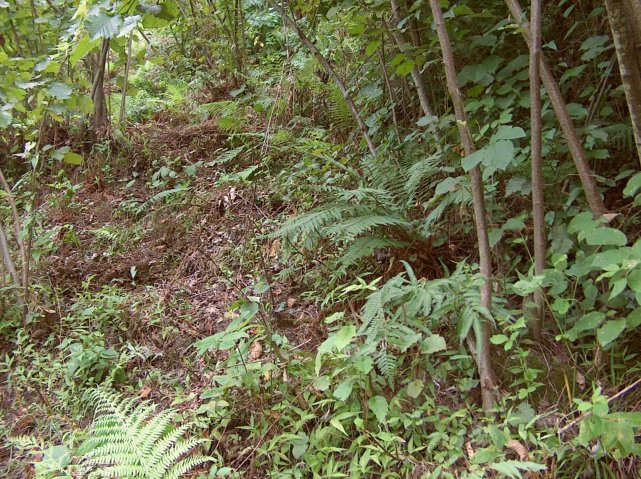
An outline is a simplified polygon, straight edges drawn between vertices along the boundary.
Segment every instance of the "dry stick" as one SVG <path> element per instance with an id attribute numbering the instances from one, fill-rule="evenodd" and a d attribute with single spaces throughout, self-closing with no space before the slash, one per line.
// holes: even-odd
<path id="1" fill-rule="evenodd" d="M 541 78 L 553 107 L 566 140 L 583 187 L 589 207 L 594 217 L 601 217 L 607 212 L 599 192 L 584 149 L 576 128 L 571 118 L 559 87 L 544 56 L 541 52 L 540 65 Z M 518 0 L 504 0 L 516 22 L 520 24 L 522 33 L 527 44 L 531 46 L 531 36 L 528 23 L 523 21 L 523 13 Z"/>
<path id="2" fill-rule="evenodd" d="M 19 278 L 11 255 L 5 230 L 3 222 L 0 219 L 0 253 L 1 253 L 3 262 L 10 275 L 12 282 L 17 286 L 21 285 L 20 284 Z"/>
<path id="3" fill-rule="evenodd" d="M 23 291 L 24 304 L 23 313 L 23 324 L 26 320 L 28 311 L 26 307 L 28 303 L 29 290 L 28 285 L 28 276 L 29 266 L 27 260 L 26 248 L 24 241 L 21 237 L 21 222 L 18 213 L 15 198 L 11 190 L 1 169 L 0 170 L 0 183 L 6 194 L 11 208 L 15 238 L 19 248 L 21 263 L 22 261 L 21 276 L 21 284 Z"/>
<path id="4" fill-rule="evenodd" d="M 381 35 L 381 47 L 379 50 L 379 56 L 382 70 L 386 86 L 392 105 L 392 118 L 395 129 L 398 144 L 401 145 L 400 133 L 397 119 L 396 110 L 396 105 L 393 96 L 393 92 L 387 71 L 383 38 L 383 35 Z"/>
<path id="5" fill-rule="evenodd" d="M 626 394 L 641 384 L 641 378 L 631 384 L 608 399 L 607 402 L 608 404 Z M 587 412 L 569 424 L 560 429 L 557 434 L 560 435 L 564 434 L 565 432 L 573 427 L 586 418 L 592 415 L 592 412 Z"/>
<path id="6" fill-rule="evenodd" d="M 467 125 L 463 98 L 458 84 L 453 51 L 444 21 L 439 0 L 430 0 L 431 7 L 441 47 L 448 88 L 454 108 L 458 127 L 466 156 L 472 155 L 475 151 L 475 146 L 470 132 Z M 470 170 L 475 223 L 479 253 L 480 271 L 485 283 L 481 287 L 481 305 L 491 312 L 491 299 L 492 289 L 491 280 L 492 268 L 485 207 L 484 188 L 480 168 L 476 166 Z M 481 386 L 483 407 L 490 410 L 495 404 L 497 392 L 495 376 L 491 363 L 490 346 L 491 325 L 489 321 L 482 319 L 481 337 L 477 337 L 480 347 L 474 356 L 478 367 Z M 473 338 L 468 335 L 468 344 L 473 352 L 475 346 Z"/>
<path id="7" fill-rule="evenodd" d="M 288 26 L 296 32 L 299 38 L 307 47 L 326 72 L 333 80 L 342 95 L 358 125 L 362 135 L 372 155 L 376 155 L 376 148 L 368 132 L 368 129 L 361 116 L 346 86 L 329 62 L 318 49 L 307 37 L 294 20 L 289 17 L 285 11 L 284 7 L 273 0 L 267 0 L 269 5 L 279 13 Z"/>
<path id="8" fill-rule="evenodd" d="M 423 78 L 417 63 L 415 62 L 411 71 L 411 75 L 418 95 L 420 104 L 424 115 L 427 116 L 433 116 L 433 111 L 430 106 L 428 97 Z M 383 26 L 392 32 L 391 33 L 401 53 L 404 53 L 408 50 L 408 46 L 401 34 L 397 29 L 397 25 L 400 24 L 401 20 L 399 12 L 399 6 L 396 0 L 390 0 L 392 11 L 392 17 L 396 24 L 391 29 L 383 17 Z"/>
<path id="9" fill-rule="evenodd" d="M 606 0 L 605 2 L 617 56 L 620 74 L 624 88 L 634 134 L 637 152 L 640 162 L 641 159 L 641 54 L 638 50 L 636 41 L 641 32 L 634 32 L 636 19 L 628 14 L 625 4 L 625 0 Z M 634 5 L 633 9 L 638 8 Z"/>
<path id="10" fill-rule="evenodd" d="M 131 32 L 129 36 L 127 57 L 123 81 L 123 85 L 121 103 L 120 107 L 119 122 L 121 126 L 125 123 L 126 117 L 126 98 L 128 86 L 128 80 L 130 69 L 132 53 L 132 48 L 133 32 Z"/>
<path id="11" fill-rule="evenodd" d="M 534 233 L 534 251 L 535 275 L 541 275 L 545 267 L 546 241 L 544 217 L 545 213 L 544 200 L 542 145 L 542 131 L 540 77 L 541 40 L 541 0 L 531 0 L 531 36 L 529 73 L 530 77 L 531 129 L 531 173 Z M 542 289 L 537 289 L 534 294 L 534 301 L 536 305 L 530 328 L 533 338 L 539 342 L 542 338 L 542 328 L 544 316 L 544 301 Z"/>

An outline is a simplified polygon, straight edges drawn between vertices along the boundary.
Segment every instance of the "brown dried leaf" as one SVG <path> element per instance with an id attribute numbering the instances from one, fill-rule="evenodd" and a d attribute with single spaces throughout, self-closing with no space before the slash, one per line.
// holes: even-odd
<path id="1" fill-rule="evenodd" d="M 147 385 L 148 386 L 144 386 L 139 393 L 139 398 L 142 399 L 147 399 L 149 396 L 152 390 L 151 386 Z"/>
<path id="2" fill-rule="evenodd" d="M 511 449 L 516 452 L 519 457 L 520 461 L 527 461 L 529 458 L 529 454 L 527 448 L 522 444 L 518 441 L 514 440 L 510 440 L 506 443 L 505 447 Z"/>
<path id="3" fill-rule="evenodd" d="M 259 359 L 261 357 L 263 350 L 263 348 L 261 344 L 258 340 L 255 340 L 251 345 L 249 349 L 249 359 L 254 361 Z"/>

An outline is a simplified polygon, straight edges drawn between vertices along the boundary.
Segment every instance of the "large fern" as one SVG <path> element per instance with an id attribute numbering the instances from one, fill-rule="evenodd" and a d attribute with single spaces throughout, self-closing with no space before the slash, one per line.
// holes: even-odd
<path id="1" fill-rule="evenodd" d="M 86 395 L 96 412 L 89 439 L 78 450 L 83 454 L 82 465 L 90 478 L 108 478 L 177 479 L 199 465 L 207 462 L 209 458 L 199 455 L 189 455 L 197 445 L 201 444 L 205 440 L 184 437 L 190 428 L 190 424 L 174 427 L 172 423 L 177 413 L 171 408 L 156 414 L 156 405 L 148 401 L 138 402 L 136 398 L 123 398 L 117 393 L 101 387 L 91 390 Z"/>

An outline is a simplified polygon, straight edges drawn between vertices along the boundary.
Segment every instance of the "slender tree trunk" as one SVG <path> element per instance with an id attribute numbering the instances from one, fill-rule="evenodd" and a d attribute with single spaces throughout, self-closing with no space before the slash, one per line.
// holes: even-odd
<path id="1" fill-rule="evenodd" d="M 530 77 L 531 125 L 531 173 L 534 235 L 534 251 L 535 275 L 541 275 L 545 267 L 546 241 L 544 218 L 544 197 L 542 145 L 541 93 L 540 68 L 541 46 L 541 0 L 531 0 L 531 37 L 529 73 Z M 544 305 L 543 291 L 539 288 L 534 294 L 535 309 L 531 320 L 530 329 L 533 338 L 539 342 L 542 338 L 542 328 L 545 310 Z"/>
<path id="2" fill-rule="evenodd" d="M 128 81 L 130 69 L 132 53 L 132 48 L 133 32 L 129 34 L 127 57 L 124 74 L 123 81 L 122 93 L 119 118 L 119 123 L 121 126 L 125 124 L 126 118 L 126 100 L 128 85 Z"/>
<path id="3" fill-rule="evenodd" d="M 437 30 L 442 52 L 448 88 L 452 101 L 461 138 L 466 156 L 473 154 L 475 150 L 475 146 L 467 124 L 463 98 L 458 83 L 453 51 L 444 21 L 439 0 L 430 0 L 431 7 Z M 492 267 L 484 198 L 484 188 L 480 168 L 477 166 L 470 170 L 474 208 L 474 214 L 479 253 L 480 272 L 485 281 L 481 288 L 481 305 L 491 312 L 491 300 L 492 288 L 491 283 Z M 480 348 L 476 351 L 475 358 L 478 366 L 482 395 L 483 408 L 488 409 L 493 407 L 497 398 L 497 389 L 495 375 L 491 362 L 490 336 L 492 331 L 491 323 L 484 319 L 480 336 L 476 338 Z M 470 336 L 468 343 L 475 344 Z"/>
<path id="4" fill-rule="evenodd" d="M 283 6 L 278 4 L 275 0 L 267 0 L 269 5 L 277 11 L 281 16 L 286 24 L 296 32 L 301 42 L 305 44 L 312 54 L 321 65 L 325 71 L 332 79 L 341 93 L 358 125 L 362 135 L 372 155 L 376 155 L 376 148 L 369 134 L 367 126 L 364 122 L 345 84 L 338 75 L 335 70 L 329 62 L 318 49 L 308 38 L 295 21 L 288 16 Z"/>
<path id="5" fill-rule="evenodd" d="M 602 217 L 606 211 L 603 201 L 600 195 L 581 140 L 567 108 L 559 87 L 543 54 L 541 54 L 540 68 L 541 78 L 549 97 L 568 145 L 589 206 L 594 217 Z M 520 24 L 522 33 L 528 45 L 531 46 L 531 36 L 527 22 L 523 23 L 523 14 L 518 0 L 505 0 L 508 7 L 516 23 Z"/>
<path id="6" fill-rule="evenodd" d="M 638 156 L 641 162 L 641 41 L 639 37 L 638 27 L 633 5 L 627 0 L 605 0 L 606 7 L 616 51 L 619 69 L 630 114 Z"/>
<path id="7" fill-rule="evenodd" d="M 428 97 L 424 82 L 418 64 L 415 62 L 411 72 L 412 79 L 414 83 L 419 99 L 422 111 L 425 116 L 433 116 L 433 112 L 430 106 Z M 408 46 L 397 27 L 401 20 L 399 11 L 400 9 L 397 0 L 390 0 L 392 11 L 392 18 L 396 24 L 391 28 L 385 23 L 385 27 L 389 29 L 400 51 L 404 53 L 408 50 Z"/>
<path id="8" fill-rule="evenodd" d="M 95 76 L 93 81 L 92 90 L 92 98 L 94 105 L 94 109 L 92 121 L 93 131 L 93 135 L 99 135 L 108 122 L 108 118 L 106 100 L 104 92 L 104 83 L 107 59 L 109 48 L 109 39 L 104 39 L 102 43 L 101 48 L 96 64 Z"/>

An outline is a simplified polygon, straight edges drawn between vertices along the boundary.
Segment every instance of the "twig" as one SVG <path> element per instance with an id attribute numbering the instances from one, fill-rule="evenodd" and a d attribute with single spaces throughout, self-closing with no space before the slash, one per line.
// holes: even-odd
<path id="1" fill-rule="evenodd" d="M 607 402 L 608 404 L 626 394 L 641 384 L 641 378 L 640 378 L 608 399 Z M 558 435 L 561 435 L 578 424 L 580 422 L 593 414 L 591 412 L 587 412 L 567 425 L 562 428 L 558 431 Z"/>

